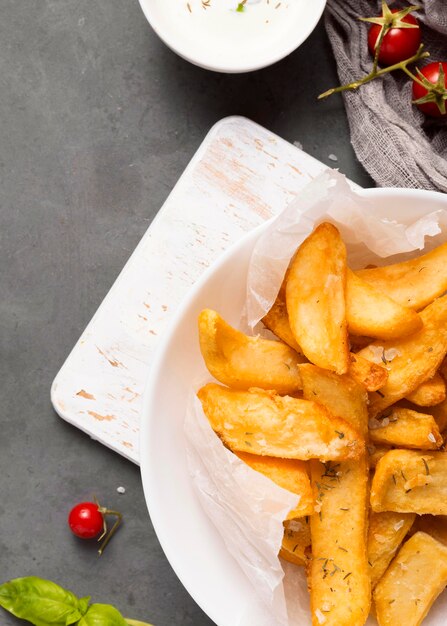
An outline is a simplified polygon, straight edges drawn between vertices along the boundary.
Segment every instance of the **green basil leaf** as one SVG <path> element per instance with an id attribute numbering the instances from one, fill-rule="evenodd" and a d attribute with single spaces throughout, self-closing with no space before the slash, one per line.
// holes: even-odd
<path id="1" fill-rule="evenodd" d="M 83 613 L 80 609 L 78 598 L 71 592 L 50 581 L 35 577 L 16 578 L 0 586 L 0 606 L 17 617 L 28 621 L 37 626 L 68 626 L 75 623 L 81 618 Z"/>
<path id="2" fill-rule="evenodd" d="M 111 605 L 101 604 L 92 604 L 86 613 L 79 622 L 77 626 L 128 626 L 120 612 Z"/>
<path id="3" fill-rule="evenodd" d="M 91 599 L 91 596 L 87 596 L 80 599 L 79 600 L 79 609 L 82 615 L 83 615 L 87 612 L 89 603 Z"/>

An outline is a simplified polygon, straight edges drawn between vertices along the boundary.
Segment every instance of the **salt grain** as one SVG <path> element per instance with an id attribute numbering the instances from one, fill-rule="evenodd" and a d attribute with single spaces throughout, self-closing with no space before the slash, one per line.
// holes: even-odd
<path id="1" fill-rule="evenodd" d="M 434 435 L 432 434 L 434 433 L 430 433 L 428 436 L 428 438 L 432 443 L 436 443 L 436 439 Z"/>
<path id="2" fill-rule="evenodd" d="M 303 150 L 303 146 L 299 141 L 295 141 L 294 140 L 293 145 L 296 147 L 301 150 Z"/>
<path id="3" fill-rule="evenodd" d="M 328 159 L 332 161 L 336 162 L 338 161 L 338 157 L 334 154 L 332 153 L 328 155 Z"/>
<path id="4" fill-rule="evenodd" d="M 404 524 L 404 520 L 400 520 L 400 521 L 396 523 L 393 527 L 396 532 L 402 528 Z"/>
<path id="5" fill-rule="evenodd" d="M 323 624 L 326 622 L 326 618 L 320 610 L 321 609 L 316 609 L 315 611 L 315 615 L 317 619 L 319 624 Z"/>
<path id="6" fill-rule="evenodd" d="M 117 486 L 117 491 L 119 494 L 123 494 L 127 491 L 126 490 L 123 486 L 119 486 L 118 488 Z"/>

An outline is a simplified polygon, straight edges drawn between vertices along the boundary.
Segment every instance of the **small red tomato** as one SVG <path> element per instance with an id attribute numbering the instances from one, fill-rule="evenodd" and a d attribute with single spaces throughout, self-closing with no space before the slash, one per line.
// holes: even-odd
<path id="1" fill-rule="evenodd" d="M 435 117 L 446 117 L 447 114 L 441 110 L 443 108 L 442 101 L 444 101 L 444 111 L 447 98 L 447 62 L 433 62 L 420 69 L 419 71 L 427 81 L 434 85 L 432 90 L 427 83 L 427 88 L 413 80 L 413 99 L 417 101 L 422 98 L 428 100 L 422 103 L 416 102 L 416 104 L 421 111 L 427 115 Z M 423 82 L 423 78 L 419 75 L 419 79 Z M 444 77 L 440 76 L 443 69 Z"/>
<path id="2" fill-rule="evenodd" d="M 104 525 L 103 516 L 99 509 L 97 504 L 93 502 L 83 502 L 76 505 L 70 512 L 68 518 L 68 523 L 73 533 L 80 538 L 89 539 L 96 537 L 103 531 Z"/>
<path id="3" fill-rule="evenodd" d="M 393 65 L 411 57 L 417 52 L 421 42 L 421 32 L 418 21 L 413 15 L 409 14 L 400 19 L 402 21 L 417 26 L 417 28 L 405 28 L 393 27 L 387 32 L 383 38 L 378 59 L 380 64 L 387 66 Z M 368 37 L 368 46 L 370 51 L 373 56 L 375 55 L 375 45 L 381 31 L 381 26 L 373 23 L 369 30 Z M 398 13 L 399 9 L 393 9 L 392 14 Z"/>

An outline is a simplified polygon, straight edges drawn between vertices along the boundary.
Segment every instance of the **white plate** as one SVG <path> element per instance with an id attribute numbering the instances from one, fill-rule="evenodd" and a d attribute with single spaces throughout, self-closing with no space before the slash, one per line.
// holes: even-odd
<path id="1" fill-rule="evenodd" d="M 235 73 L 252 71 L 275 63 L 295 50 L 310 34 L 318 23 L 327 0 L 248 0 L 243 13 L 235 12 L 239 0 L 139 0 L 144 14 L 154 30 L 167 45 L 183 58 L 203 68 L 222 72 Z"/>
<path id="2" fill-rule="evenodd" d="M 245 237 L 223 255 L 200 279 L 183 302 L 159 346 L 147 384 L 143 408 L 140 447 L 142 480 L 147 504 L 153 525 L 165 553 L 180 580 L 195 600 L 218 626 L 235 626 L 241 614 L 255 603 L 253 588 L 226 549 L 220 537 L 198 502 L 186 464 L 183 424 L 186 401 L 193 381 L 206 373 L 199 349 L 197 329 L 197 315 L 204 308 L 214 308 L 233 325 L 238 323 L 245 297 L 245 281 L 252 247 L 267 224 L 263 224 Z M 392 219 L 403 215 L 415 219 L 447 205 L 447 195 L 416 190 L 375 189 L 358 192 L 374 200 L 378 215 Z"/>

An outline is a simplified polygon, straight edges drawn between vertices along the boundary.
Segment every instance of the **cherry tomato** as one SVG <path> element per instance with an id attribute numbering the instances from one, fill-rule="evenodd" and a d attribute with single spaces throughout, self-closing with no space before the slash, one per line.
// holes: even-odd
<path id="1" fill-rule="evenodd" d="M 420 71 L 428 81 L 434 85 L 439 82 L 440 74 L 440 64 L 444 71 L 444 89 L 447 89 L 447 62 L 433 62 L 423 67 Z M 418 108 L 427 115 L 435 117 L 446 117 L 446 114 L 441 112 L 435 100 L 436 96 L 434 96 L 434 101 L 417 104 Z M 416 100 L 426 96 L 430 91 L 417 82 L 413 81 L 413 99 Z M 442 87 L 442 83 L 439 86 L 441 97 Z"/>
<path id="2" fill-rule="evenodd" d="M 383 38 L 379 55 L 379 63 L 386 66 L 393 65 L 411 57 L 416 53 L 421 42 L 421 32 L 418 21 L 413 15 L 409 14 L 401 19 L 404 22 L 417 25 L 417 28 L 392 28 L 387 32 Z M 373 23 L 369 30 L 368 37 L 368 46 L 371 53 L 374 57 L 375 51 L 375 45 L 381 30 L 381 26 Z M 393 9 L 391 13 L 397 13 L 399 9 Z"/>
<path id="3" fill-rule="evenodd" d="M 68 523 L 73 533 L 80 538 L 89 539 L 96 537 L 103 531 L 103 516 L 99 509 L 97 504 L 93 502 L 83 502 L 76 505 L 70 512 L 68 518 Z"/>

